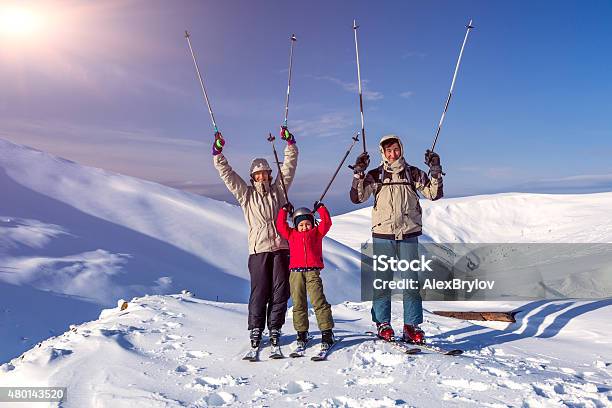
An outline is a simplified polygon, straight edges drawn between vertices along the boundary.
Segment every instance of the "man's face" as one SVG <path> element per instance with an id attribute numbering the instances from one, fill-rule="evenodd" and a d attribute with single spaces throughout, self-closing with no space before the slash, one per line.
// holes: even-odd
<path id="1" fill-rule="evenodd" d="M 253 174 L 253 180 L 256 182 L 265 182 L 270 180 L 270 175 L 268 171 L 262 170 L 263 171 L 258 171 L 254 173 Z"/>
<path id="2" fill-rule="evenodd" d="M 312 223 L 308 220 L 303 220 L 298 224 L 297 228 L 299 232 L 302 232 L 310 230 L 312 227 Z"/>
<path id="3" fill-rule="evenodd" d="M 401 157 L 401 150 L 400 146 L 398 142 L 395 142 L 391 144 L 384 148 L 384 155 L 386 159 L 390 164 L 396 161 L 397 160 Z"/>

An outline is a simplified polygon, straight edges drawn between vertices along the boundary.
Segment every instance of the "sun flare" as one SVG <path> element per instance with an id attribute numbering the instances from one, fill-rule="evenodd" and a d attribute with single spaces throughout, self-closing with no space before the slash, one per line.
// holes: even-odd
<path id="1" fill-rule="evenodd" d="M 39 30 L 42 24 L 42 19 L 40 15 L 29 9 L 21 7 L 8 7 L 4 8 L 0 8 L 0 33 L 12 36 L 25 36 L 30 35 Z"/>

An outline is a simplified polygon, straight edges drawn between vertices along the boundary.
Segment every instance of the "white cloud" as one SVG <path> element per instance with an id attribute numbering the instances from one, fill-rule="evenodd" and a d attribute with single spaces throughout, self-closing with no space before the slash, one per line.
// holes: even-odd
<path id="1" fill-rule="evenodd" d="M 414 92 L 412 91 L 407 91 L 400 93 L 400 97 L 405 98 L 411 98 L 414 94 Z"/>
<path id="2" fill-rule="evenodd" d="M 313 78 L 320 80 L 325 80 L 336 84 L 346 91 L 351 92 L 358 93 L 358 87 L 357 83 L 345 82 L 337 78 L 330 76 L 313 76 Z M 362 79 L 362 94 L 364 99 L 372 101 L 379 100 L 384 98 L 383 92 L 369 90 L 367 87 L 369 80 Z"/>
<path id="3" fill-rule="evenodd" d="M 308 120 L 300 119 L 292 121 L 292 132 L 301 137 L 328 137 L 350 133 L 353 122 L 346 113 L 340 112 L 330 112 Z"/>
<path id="4" fill-rule="evenodd" d="M 542 179 L 530 181 L 522 184 L 517 187 L 525 191 L 552 192 L 561 193 L 578 193 L 591 192 L 612 191 L 612 174 L 589 174 L 585 175 L 578 175 L 555 178 Z"/>

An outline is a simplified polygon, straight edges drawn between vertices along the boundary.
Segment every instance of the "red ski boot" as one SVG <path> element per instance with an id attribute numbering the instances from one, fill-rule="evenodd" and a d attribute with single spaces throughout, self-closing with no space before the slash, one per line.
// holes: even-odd
<path id="1" fill-rule="evenodd" d="M 419 344 L 423 344 L 425 340 L 425 335 L 418 325 L 412 325 L 404 324 L 403 329 L 403 340 L 408 343 Z"/>
<path id="2" fill-rule="evenodd" d="M 376 323 L 377 327 L 378 337 L 386 341 L 392 341 L 395 336 L 394 330 L 393 329 L 391 325 L 387 322 L 382 322 L 384 323 Z"/>

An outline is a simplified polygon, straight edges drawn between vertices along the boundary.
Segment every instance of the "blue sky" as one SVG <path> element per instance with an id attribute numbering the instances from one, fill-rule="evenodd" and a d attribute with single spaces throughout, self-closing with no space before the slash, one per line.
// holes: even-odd
<path id="1" fill-rule="evenodd" d="M 355 131 L 360 129 L 352 21 L 358 19 L 368 150 L 376 157 L 378 138 L 391 132 L 402 136 L 408 161 L 421 167 L 423 152 L 431 143 L 445 101 L 467 21 L 473 17 L 476 29 L 471 33 L 438 148 L 446 172 L 445 191 L 449 197 L 504 191 L 576 192 L 612 191 L 612 54 L 610 50 L 612 5 L 609 1 L 515 1 L 429 1 L 312 1 L 308 2 L 198 1 L 167 2 L 134 0 L 97 2 L 73 1 L 20 1 L 20 5 L 40 15 L 43 23 L 38 31 L 20 37 L 0 31 L 0 138 L 42 149 L 75 161 L 168 184 L 218 198 L 230 199 L 214 170 L 210 156 L 212 130 L 183 35 L 185 28 L 190 31 L 218 124 L 227 141 L 226 157 L 245 178 L 251 158 L 272 155 L 266 134 L 277 131 L 283 116 L 290 34 L 297 34 L 289 122 L 301 149 L 297 180 L 290 193 L 296 205 L 309 205 L 319 196 Z M 351 172 L 343 168 L 327 200 L 334 214 L 354 208 L 347 198 Z"/>

